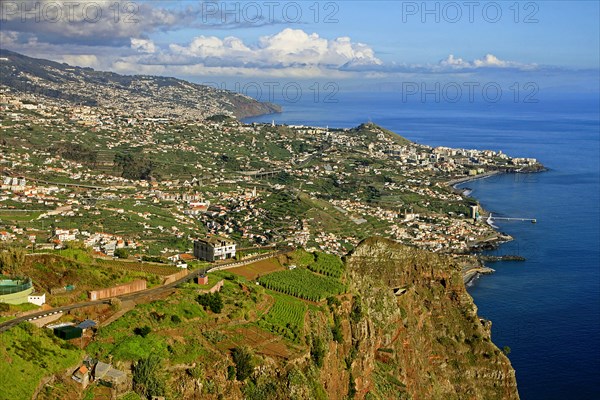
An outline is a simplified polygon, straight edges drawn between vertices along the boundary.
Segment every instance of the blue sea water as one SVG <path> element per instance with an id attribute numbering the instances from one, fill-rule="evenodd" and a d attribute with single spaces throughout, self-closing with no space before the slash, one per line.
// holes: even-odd
<path id="1" fill-rule="evenodd" d="M 504 262 L 489 264 L 497 273 L 479 278 L 469 289 L 482 316 L 493 321 L 492 339 L 499 347 L 508 346 L 512 349 L 509 357 L 516 371 L 519 391 L 523 400 L 600 399 L 600 101 L 597 94 L 573 95 L 540 94 L 538 104 L 505 102 L 492 104 L 483 102 L 467 103 L 403 102 L 398 93 L 348 93 L 338 95 L 339 102 L 334 104 L 314 103 L 309 98 L 294 104 L 284 104 L 284 113 L 277 115 L 259 117 L 249 121 L 256 121 L 338 127 L 351 127 L 370 120 L 412 140 L 428 145 L 500 150 L 512 156 L 535 157 L 549 168 L 548 172 L 533 174 L 501 175 L 464 184 L 485 208 L 500 216 L 537 218 L 537 225 L 526 222 L 496 222 L 500 229 L 516 239 L 500 247 L 496 254 L 518 254 L 526 257 L 526 262 Z"/>

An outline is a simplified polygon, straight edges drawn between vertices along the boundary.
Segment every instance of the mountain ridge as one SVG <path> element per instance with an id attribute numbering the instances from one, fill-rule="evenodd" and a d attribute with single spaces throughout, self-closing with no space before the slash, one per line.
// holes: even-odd
<path id="1" fill-rule="evenodd" d="M 189 82 L 178 78 L 148 75 L 122 75 L 114 72 L 98 71 L 88 67 L 80 67 L 39 58 L 34 58 L 5 49 L 0 49 L 0 85 L 17 92 L 43 96 L 86 106 L 111 107 L 150 117 L 166 117 L 184 119 L 205 119 L 213 115 L 222 114 L 233 116 L 240 119 L 255 116 L 281 112 L 281 107 L 272 103 L 260 102 L 246 95 Z"/>

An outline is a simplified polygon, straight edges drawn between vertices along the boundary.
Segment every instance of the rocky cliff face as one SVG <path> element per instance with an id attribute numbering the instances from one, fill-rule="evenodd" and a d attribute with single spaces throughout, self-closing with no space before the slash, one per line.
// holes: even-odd
<path id="1" fill-rule="evenodd" d="M 478 317 L 476 308 L 463 283 L 460 267 L 450 258 L 404 246 L 385 239 L 374 238 L 364 241 L 350 256 L 347 261 L 349 280 L 354 297 L 346 307 L 350 332 L 346 345 L 355 349 L 349 372 L 354 381 L 349 384 L 356 389 L 356 398 L 466 399 L 518 399 L 515 375 L 508 358 L 491 342 L 489 324 Z"/>

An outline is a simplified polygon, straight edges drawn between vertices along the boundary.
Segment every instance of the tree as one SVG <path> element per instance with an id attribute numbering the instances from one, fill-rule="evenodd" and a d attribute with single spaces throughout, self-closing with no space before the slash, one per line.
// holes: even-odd
<path id="1" fill-rule="evenodd" d="M 361 319 L 363 317 L 363 313 L 361 300 L 360 296 L 356 295 L 353 300 L 353 304 L 350 316 L 351 321 L 355 322 L 353 323 L 358 323 Z"/>
<path id="2" fill-rule="evenodd" d="M 4 274 L 11 275 L 15 275 L 18 271 L 25 261 L 25 253 L 23 249 L 14 247 L 12 247 L 0 253 L 0 269 Z"/>
<path id="3" fill-rule="evenodd" d="M 334 314 L 334 325 L 332 328 L 332 332 L 333 338 L 336 342 L 341 343 L 343 342 L 343 336 L 341 322 L 341 318 L 336 314 Z"/>
<path id="4" fill-rule="evenodd" d="M 152 330 L 149 326 L 146 325 L 142 327 L 137 327 L 134 329 L 134 333 L 137 335 L 143 337 L 141 338 L 145 338 Z"/>
<path id="5" fill-rule="evenodd" d="M 123 248 L 119 248 L 114 251 L 114 255 L 119 258 L 121 259 L 125 259 L 129 257 L 129 254 L 127 250 Z"/>
<path id="6" fill-rule="evenodd" d="M 325 344 L 324 344 L 322 339 L 318 336 L 313 336 L 311 343 L 310 354 L 313 361 L 318 368 L 322 368 L 326 352 Z"/>
<path id="7" fill-rule="evenodd" d="M 353 376 L 351 372 L 349 378 L 348 394 L 348 398 L 350 399 L 352 399 L 356 396 L 357 392 L 356 384 Z"/>
<path id="8" fill-rule="evenodd" d="M 243 381 L 251 375 L 254 369 L 254 365 L 253 356 L 250 350 L 246 347 L 237 347 L 232 350 L 232 357 L 236 367 L 236 377 L 238 381 Z"/>
<path id="9" fill-rule="evenodd" d="M 62 157 L 69 160 L 94 164 L 96 163 L 98 155 L 97 151 L 90 148 L 81 144 L 65 142 L 54 146 L 51 150 Z"/>
<path id="10" fill-rule="evenodd" d="M 202 294 L 198 296 L 197 300 L 199 304 L 203 306 L 205 310 L 208 308 L 214 313 L 221 313 L 223 306 L 223 301 L 221 296 L 219 292 L 215 292 L 217 293 L 212 293 Z"/>
<path id="11" fill-rule="evenodd" d="M 164 378 L 161 372 L 161 358 L 155 355 L 150 355 L 149 357 L 140 359 L 134 367 L 133 372 L 133 386 L 135 391 L 139 394 L 147 398 L 151 398 L 154 396 L 164 396 L 166 387 Z"/>
<path id="12" fill-rule="evenodd" d="M 152 161 L 147 159 L 142 155 L 135 154 L 135 155 L 130 154 L 116 153 L 114 160 L 115 164 L 123 169 L 122 176 L 123 178 L 140 180 L 151 180 L 153 172 L 157 166 Z"/>
<path id="13" fill-rule="evenodd" d="M 122 303 L 120 299 L 115 297 L 109 300 L 110 307 L 113 312 L 115 312 L 121 310 L 122 306 Z"/>

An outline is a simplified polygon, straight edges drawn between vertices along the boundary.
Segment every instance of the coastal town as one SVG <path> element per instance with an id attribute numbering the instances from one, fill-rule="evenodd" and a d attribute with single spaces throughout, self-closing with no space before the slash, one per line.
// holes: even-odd
<path id="1" fill-rule="evenodd" d="M 192 240 L 211 234 L 230 236 L 243 246 L 286 245 L 302 246 L 342 255 L 366 237 L 378 234 L 434 251 L 465 253 L 471 245 L 496 233 L 475 214 L 476 202 L 446 184 L 453 179 L 470 179 L 489 173 L 540 169 L 536 159 L 512 158 L 501 152 L 426 146 L 410 142 L 378 126 L 365 124 L 355 130 L 267 124 L 244 124 L 228 117 L 191 121 L 155 119 L 108 109 L 65 105 L 34 95 L 18 96 L 4 87 L 0 101 L 3 116 L 0 133 L 2 182 L 0 197 L 1 241 L 24 244 L 33 250 L 60 248 L 65 242 L 79 240 L 100 253 L 113 257 L 115 249 L 126 248 L 132 253 L 166 257 L 191 249 Z"/>

